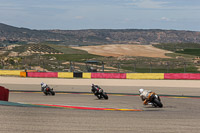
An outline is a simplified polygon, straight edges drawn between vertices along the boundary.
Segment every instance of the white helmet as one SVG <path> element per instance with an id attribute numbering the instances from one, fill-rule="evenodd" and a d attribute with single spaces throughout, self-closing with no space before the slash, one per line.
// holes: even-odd
<path id="1" fill-rule="evenodd" d="M 140 90 L 139 88 L 139 93 L 141 94 L 144 90 L 142 87 Z"/>
<path id="2" fill-rule="evenodd" d="M 41 85 L 42 87 L 44 83 L 42 81 Z"/>

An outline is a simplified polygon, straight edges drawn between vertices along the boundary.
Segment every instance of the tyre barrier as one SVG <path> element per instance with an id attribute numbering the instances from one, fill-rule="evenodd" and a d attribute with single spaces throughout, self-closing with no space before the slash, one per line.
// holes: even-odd
<path id="1" fill-rule="evenodd" d="M 82 78 L 83 74 L 82 72 L 74 72 L 73 75 L 73 77 L 78 78 Z"/>
<path id="2" fill-rule="evenodd" d="M 20 77 L 27 77 L 27 72 L 20 72 Z"/>
<path id="3" fill-rule="evenodd" d="M 127 73 L 126 77 L 127 75 L 127 79 L 164 79 L 164 73 Z"/>
<path id="4" fill-rule="evenodd" d="M 160 80 L 164 79 L 183 80 L 200 80 L 200 73 L 103 73 L 97 72 L 93 73 L 83 72 L 40 72 L 17 70 L 0 70 L 0 75 L 16 76 L 25 77 L 30 77 L 53 78 L 80 78 L 89 79 L 93 78 L 110 79 L 156 79 Z"/>
<path id="5" fill-rule="evenodd" d="M 91 73 L 83 73 L 82 76 L 82 78 L 87 79 L 91 79 Z"/>
<path id="6" fill-rule="evenodd" d="M 196 73 L 165 73 L 164 75 L 164 79 L 173 79 L 178 80 L 176 79 L 189 80 L 200 80 L 200 74 Z"/>
<path id="7" fill-rule="evenodd" d="M 73 72 L 58 72 L 58 78 L 73 78 L 74 75 Z"/>
<path id="8" fill-rule="evenodd" d="M 21 74 L 22 70 L 0 70 L 0 75 L 4 75 L 13 76 L 20 76 L 20 72 Z"/>
<path id="9" fill-rule="evenodd" d="M 0 86 L 0 100 L 3 101 L 8 101 L 9 97 L 9 89 L 5 88 L 2 86 Z"/>
<path id="10" fill-rule="evenodd" d="M 91 78 L 96 78 L 109 79 L 126 79 L 126 73 L 91 73 Z"/>
<path id="11" fill-rule="evenodd" d="M 27 72 L 27 77 L 38 77 L 47 78 L 45 77 L 54 78 L 52 77 L 57 78 L 58 77 L 58 73 L 56 72 Z"/>

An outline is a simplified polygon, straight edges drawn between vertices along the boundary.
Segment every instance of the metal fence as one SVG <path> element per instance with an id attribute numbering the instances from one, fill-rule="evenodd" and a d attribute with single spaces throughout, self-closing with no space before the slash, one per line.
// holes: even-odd
<path id="1" fill-rule="evenodd" d="M 61 71 L 72 72 L 76 71 L 89 72 L 120 72 L 149 73 L 187 73 L 192 72 L 197 73 L 198 71 L 196 66 L 198 65 L 191 62 L 178 61 L 170 62 L 160 62 L 146 61 L 144 62 L 140 61 L 126 62 L 109 61 L 105 62 L 101 61 L 97 63 L 79 62 L 70 61 L 62 62 L 56 61 L 52 59 L 53 60 L 47 60 L 39 58 L 37 59 L 32 60 L 24 58 L 23 57 L 20 61 L 10 60 L 6 61 L 8 62 L 2 61 L 0 63 L 0 69 L 28 69 L 26 70 L 34 69 L 40 71 Z"/>

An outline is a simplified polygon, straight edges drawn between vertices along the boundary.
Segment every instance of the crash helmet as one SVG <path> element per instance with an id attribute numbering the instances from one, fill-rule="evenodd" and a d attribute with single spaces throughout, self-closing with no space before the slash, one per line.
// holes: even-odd
<path id="1" fill-rule="evenodd" d="M 94 85 L 95 84 L 90 85 L 93 87 Z"/>
<path id="2" fill-rule="evenodd" d="M 42 82 L 41 85 L 42 86 L 45 84 Z"/>
<path id="3" fill-rule="evenodd" d="M 140 90 L 139 88 L 139 93 L 141 94 L 144 90 L 142 87 Z"/>

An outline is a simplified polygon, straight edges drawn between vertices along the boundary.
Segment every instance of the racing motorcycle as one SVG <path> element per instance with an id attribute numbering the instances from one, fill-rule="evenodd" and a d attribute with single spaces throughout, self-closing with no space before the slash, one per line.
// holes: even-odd
<path id="1" fill-rule="evenodd" d="M 98 99 L 102 99 L 103 98 L 107 100 L 108 98 L 108 96 L 106 92 L 104 92 L 104 90 L 98 86 L 96 85 L 92 85 L 92 89 L 91 90 L 94 95 L 97 96 Z"/>
<path id="2" fill-rule="evenodd" d="M 160 98 L 156 93 L 152 92 L 149 94 L 147 101 L 148 99 L 148 104 L 153 106 L 154 107 L 158 107 L 162 108 L 163 106 L 163 105 Z"/>
<path id="3" fill-rule="evenodd" d="M 45 91 L 43 91 L 45 95 L 50 95 L 54 96 L 55 95 L 55 91 L 54 93 L 53 88 L 47 87 Z"/>

